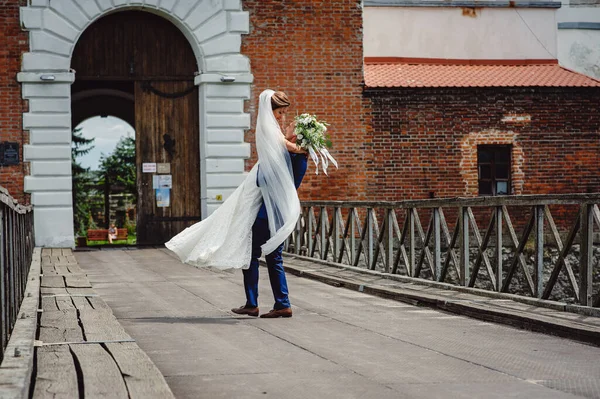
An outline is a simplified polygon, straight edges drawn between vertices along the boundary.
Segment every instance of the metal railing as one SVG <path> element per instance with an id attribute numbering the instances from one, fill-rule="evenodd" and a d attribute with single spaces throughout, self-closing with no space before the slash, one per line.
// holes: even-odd
<path id="1" fill-rule="evenodd" d="M 0 186 L 0 338 L 1 344 L 0 357 L 1 361 L 17 317 L 23 298 L 27 282 L 27 278 L 32 259 L 34 246 L 33 223 L 33 214 L 31 206 L 21 206 L 9 194 L 7 190 Z"/>
<path id="2" fill-rule="evenodd" d="M 284 250 L 289 253 L 303 255 L 333 262 L 412 277 L 545 299 L 558 300 L 588 306 L 600 306 L 600 248 L 594 245 L 594 237 L 600 236 L 600 194 L 575 194 L 571 195 L 536 195 L 416 200 L 397 202 L 347 202 L 325 201 L 302 202 L 302 214 L 295 230 L 286 242 Z M 425 228 L 421 221 L 429 219 Z M 456 221 L 449 225 L 447 220 Z M 557 215 L 556 223 L 553 214 Z"/>

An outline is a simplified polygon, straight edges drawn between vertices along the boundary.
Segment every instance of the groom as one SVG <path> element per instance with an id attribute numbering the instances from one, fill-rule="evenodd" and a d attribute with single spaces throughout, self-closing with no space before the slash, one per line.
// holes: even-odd
<path id="1" fill-rule="evenodd" d="M 252 229 L 252 254 L 249 268 L 243 270 L 245 292 L 247 300 L 243 307 L 231 309 L 233 313 L 257 317 L 259 313 L 258 302 L 259 258 L 261 254 L 261 247 L 270 237 L 269 223 L 266 208 L 263 201 Z M 283 247 L 283 242 L 276 250 L 265 256 L 275 303 L 272 310 L 260 316 L 262 318 L 292 317 L 292 311 L 288 295 L 287 282 L 283 265 L 282 251 Z M 306 151 L 297 148 L 295 142 L 294 125 L 292 122 L 285 131 L 286 145 L 290 155 L 295 187 L 298 189 L 306 172 L 307 166 L 307 158 Z M 275 92 L 271 99 L 272 112 L 281 126 L 285 125 L 285 115 L 290 102 L 284 92 Z"/>

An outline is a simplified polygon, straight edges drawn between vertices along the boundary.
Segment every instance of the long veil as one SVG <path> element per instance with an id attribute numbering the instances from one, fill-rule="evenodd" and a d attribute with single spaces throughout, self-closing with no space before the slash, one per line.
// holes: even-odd
<path id="1" fill-rule="evenodd" d="M 248 269 L 251 255 L 252 239 L 252 227 L 263 199 L 267 212 L 271 237 L 262 247 L 264 255 L 273 252 L 292 232 L 300 214 L 300 205 L 294 184 L 290 158 L 285 145 L 285 139 L 273 113 L 271 105 L 272 90 L 265 90 L 260 94 L 256 131 L 256 144 L 259 161 L 251 170 L 244 181 L 224 203 L 209 217 L 187 228 L 165 244 L 167 248 L 177 254 L 181 261 L 199 267 L 213 267 L 221 269 L 238 268 Z"/>
<path id="2" fill-rule="evenodd" d="M 300 204 L 295 186 L 290 157 L 285 144 L 285 139 L 280 127 L 273 113 L 271 102 L 271 98 L 275 91 L 271 90 L 266 90 L 261 93 L 259 103 L 259 111 L 256 128 L 256 144 L 259 162 L 258 180 L 267 212 L 271 237 L 262 247 L 263 253 L 268 254 L 274 251 L 293 231 L 300 214 Z"/>

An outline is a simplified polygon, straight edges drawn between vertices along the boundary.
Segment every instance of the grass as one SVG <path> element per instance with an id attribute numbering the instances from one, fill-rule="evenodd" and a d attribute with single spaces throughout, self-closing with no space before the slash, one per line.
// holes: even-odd
<path id="1" fill-rule="evenodd" d="M 127 239 L 128 240 L 113 240 L 113 242 L 111 245 L 107 240 L 97 241 L 89 241 L 87 242 L 87 246 L 93 246 L 114 245 L 136 245 L 136 236 L 134 235 L 129 235 Z"/>

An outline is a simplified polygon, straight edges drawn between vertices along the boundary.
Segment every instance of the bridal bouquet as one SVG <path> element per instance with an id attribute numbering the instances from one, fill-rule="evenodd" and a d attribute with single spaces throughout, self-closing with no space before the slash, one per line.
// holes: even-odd
<path id="1" fill-rule="evenodd" d="M 305 113 L 295 117 L 296 124 L 294 133 L 297 137 L 296 145 L 308 151 L 316 167 L 316 174 L 318 174 L 319 164 L 319 156 L 321 159 L 321 163 L 323 171 L 327 176 L 327 169 L 330 160 L 337 168 L 337 162 L 326 149 L 332 147 L 332 143 L 326 133 L 328 124 L 324 121 L 319 121 L 316 116 Z"/>

